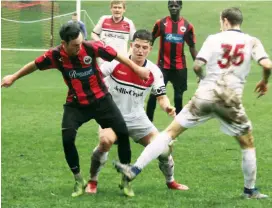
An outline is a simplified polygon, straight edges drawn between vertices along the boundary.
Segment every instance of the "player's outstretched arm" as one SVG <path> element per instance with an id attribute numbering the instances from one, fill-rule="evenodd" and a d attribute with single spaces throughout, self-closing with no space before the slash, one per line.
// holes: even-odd
<path id="1" fill-rule="evenodd" d="M 8 75 L 3 78 L 1 83 L 1 87 L 7 87 L 11 86 L 14 82 L 20 78 L 33 72 L 38 69 L 37 68 L 37 67 L 34 61 L 33 61 L 31 62 L 30 62 L 23 67 L 19 70 L 13 74 L 12 75 Z"/>
<path id="2" fill-rule="evenodd" d="M 261 60 L 260 59 L 259 63 L 263 68 L 263 77 L 261 81 L 256 85 L 255 92 L 259 93 L 258 98 L 266 94 L 266 93 L 268 89 L 267 85 L 268 83 L 269 78 L 271 74 L 272 67 L 272 63 L 270 59 L 266 58 Z"/>
<path id="3" fill-rule="evenodd" d="M 169 115 L 173 117 L 176 116 L 175 107 L 171 106 L 169 99 L 167 96 L 168 95 L 162 95 L 157 97 L 157 101 L 162 109 Z"/>
<path id="4" fill-rule="evenodd" d="M 133 70 L 141 79 L 146 80 L 149 78 L 149 74 L 150 72 L 147 68 L 143 67 L 141 67 L 136 64 L 128 58 L 118 53 L 117 54 L 117 55 L 115 59 L 121 63 L 125 64 L 127 66 Z"/>

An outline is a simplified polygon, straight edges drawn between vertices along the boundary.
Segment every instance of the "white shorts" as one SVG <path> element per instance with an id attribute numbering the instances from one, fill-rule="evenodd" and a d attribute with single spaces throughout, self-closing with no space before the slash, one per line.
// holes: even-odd
<path id="1" fill-rule="evenodd" d="M 245 110 L 241 103 L 236 102 L 236 104 L 230 105 L 230 102 L 226 103 L 229 100 L 223 99 L 225 95 L 229 98 L 234 94 L 225 94 L 225 90 L 223 95 L 219 95 L 212 90 L 205 94 L 205 90 L 198 90 L 195 95 L 190 101 L 176 117 L 175 120 L 182 126 L 186 128 L 191 128 L 201 124 L 213 118 L 218 119 L 221 124 L 221 130 L 226 134 L 232 136 L 239 136 L 244 135 L 252 129 L 252 125 L 245 112 Z M 239 101 L 240 99 L 239 97 L 234 101 Z"/>
<path id="2" fill-rule="evenodd" d="M 124 118 L 125 121 L 128 129 L 129 135 L 134 141 L 135 142 L 137 142 L 144 137 L 151 133 L 155 131 L 157 132 L 158 131 L 156 127 L 154 125 L 148 118 L 146 114 L 144 114 L 139 117 L 134 119 L 132 119 Z"/>

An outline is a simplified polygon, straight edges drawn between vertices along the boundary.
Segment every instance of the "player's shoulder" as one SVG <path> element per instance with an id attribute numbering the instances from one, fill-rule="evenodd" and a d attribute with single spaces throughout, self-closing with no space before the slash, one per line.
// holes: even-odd
<path id="1" fill-rule="evenodd" d="M 123 21 L 130 23 L 132 23 L 134 22 L 130 19 L 126 17 L 125 18 L 124 16 Z"/>
<path id="2" fill-rule="evenodd" d="M 147 59 L 146 62 L 146 63 L 145 67 L 149 69 L 151 73 L 155 76 L 157 76 L 161 74 L 162 74 L 162 73 L 159 67 L 151 61 Z"/>
<path id="3" fill-rule="evenodd" d="M 104 15 L 100 17 L 100 21 L 103 21 L 111 19 L 113 17 L 110 15 Z"/>

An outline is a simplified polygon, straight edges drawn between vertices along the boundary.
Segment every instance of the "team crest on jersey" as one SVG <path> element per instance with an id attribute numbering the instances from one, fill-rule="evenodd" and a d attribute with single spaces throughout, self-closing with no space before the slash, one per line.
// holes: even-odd
<path id="1" fill-rule="evenodd" d="M 186 27 L 182 26 L 180 27 L 180 31 L 184 33 L 186 31 Z"/>
<path id="2" fill-rule="evenodd" d="M 89 56 L 85 56 L 83 59 L 83 60 L 85 64 L 90 64 L 92 60 L 93 59 Z"/>
<path id="3" fill-rule="evenodd" d="M 124 24 L 121 26 L 125 29 L 128 29 L 129 27 L 129 25 L 125 24 Z"/>

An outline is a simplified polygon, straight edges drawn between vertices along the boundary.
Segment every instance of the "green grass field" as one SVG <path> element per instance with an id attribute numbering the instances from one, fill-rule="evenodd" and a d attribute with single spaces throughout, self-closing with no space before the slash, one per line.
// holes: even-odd
<path id="1" fill-rule="evenodd" d="M 163 176 L 158 168 L 157 161 L 153 161 L 133 183 L 136 196 L 132 198 L 127 198 L 123 196 L 118 187 L 120 177 L 112 167 L 111 161 L 117 158 L 116 147 L 112 148 L 108 162 L 100 174 L 98 194 L 93 196 L 84 196 L 73 199 L 70 195 L 74 185 L 73 178 L 65 161 L 62 146 L 60 129 L 63 110 L 62 105 L 65 101 L 66 93 L 66 88 L 59 72 L 54 70 L 45 72 L 37 72 L 18 81 L 15 85 L 8 89 L 2 89 L 2 179 L 2 208 L 56 208 L 77 207 L 81 208 L 94 207 L 104 208 L 113 207 L 147 208 L 156 207 L 200 207 L 272 207 L 272 200 L 244 200 L 240 198 L 243 187 L 243 178 L 241 170 L 241 154 L 240 149 L 235 140 L 225 135 L 219 131 L 219 124 L 215 121 L 211 121 L 198 128 L 188 131 L 180 137 L 174 147 L 175 171 L 175 177 L 178 181 L 188 185 L 191 189 L 186 192 L 170 191 L 166 188 Z M 219 29 L 219 12 L 227 6 L 239 6 L 244 14 L 243 31 L 259 37 L 265 46 L 268 53 L 272 55 L 271 36 L 272 32 L 271 21 L 271 12 L 272 2 L 184 2 L 182 13 L 188 20 L 194 24 L 198 41 L 197 46 L 198 50 L 208 34 L 216 33 Z M 253 124 L 255 140 L 257 150 L 258 172 L 257 184 L 261 191 L 272 197 L 272 133 L 271 129 L 272 119 L 272 92 L 257 100 L 254 91 L 255 85 L 261 77 L 261 69 L 254 63 L 246 85 L 244 95 L 244 105 Z M 135 2 L 128 2 L 126 15 L 134 21 L 137 28 L 144 28 L 151 29 L 156 20 L 169 14 L 166 2 Z M 79 129 L 77 140 L 77 145 L 80 156 L 82 173 L 87 179 L 90 165 L 90 153 L 97 143 L 97 124 L 93 120 Z M 2 51 L 1 59 L 2 77 L 17 70 L 24 64 L 38 56 L 41 52 L 13 52 Z M 109 14 L 108 2 L 83 2 L 82 6 L 96 23 L 103 14 Z M 161 130 L 167 126 L 171 119 L 157 107 L 155 124 Z M 184 102 L 188 101 L 196 89 L 195 76 L 191 69 L 189 73 L 188 90 L 184 96 Z M 133 162 L 143 149 L 132 142 Z M 17 41 L 22 37 L 32 37 L 28 30 L 20 28 L 20 32 Z M 149 59 L 156 61 L 158 40 Z M 172 85 L 168 85 L 168 96 L 173 100 Z M 188 67 L 192 68 L 192 61 L 190 56 L 187 52 Z M 37 30 L 35 36 L 42 35 L 42 31 Z M 32 38 L 33 43 L 40 44 L 39 40 Z M 3 25 L 2 32 L 6 30 Z"/>

